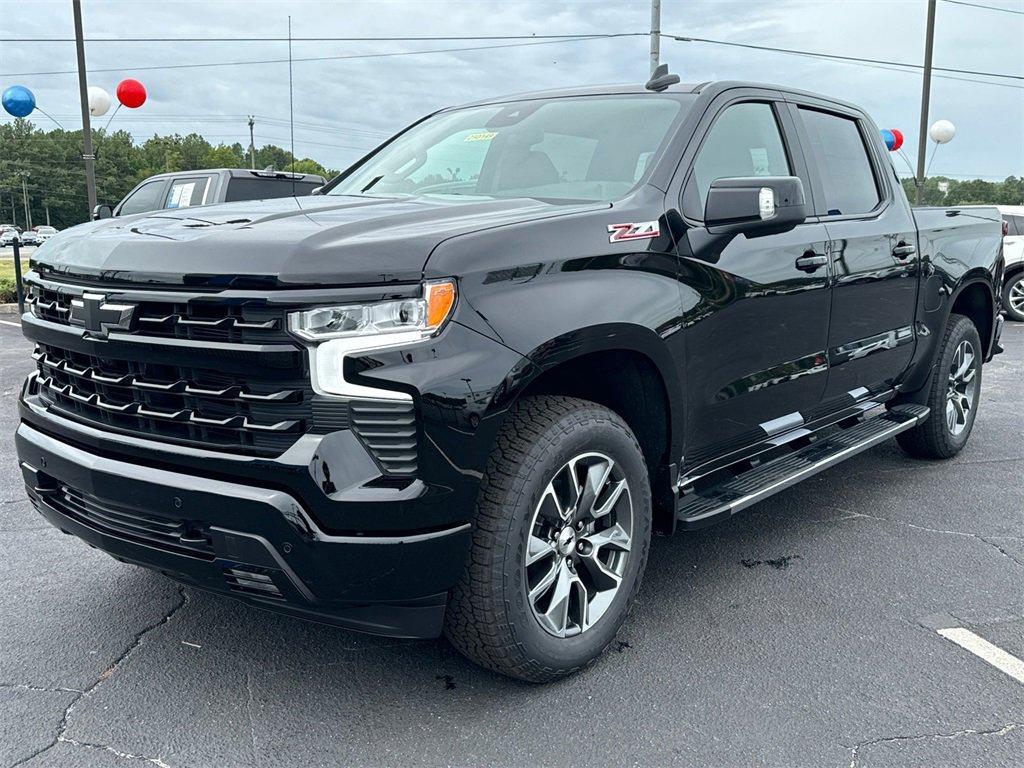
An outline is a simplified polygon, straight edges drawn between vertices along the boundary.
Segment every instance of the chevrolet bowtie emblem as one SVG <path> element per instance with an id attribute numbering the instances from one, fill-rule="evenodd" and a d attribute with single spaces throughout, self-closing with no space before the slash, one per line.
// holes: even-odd
<path id="1" fill-rule="evenodd" d="M 71 304 L 70 321 L 72 325 L 82 326 L 94 336 L 106 337 L 110 331 L 131 331 L 136 306 L 131 304 L 107 303 L 103 295 L 87 293 L 83 293 L 81 298 L 72 299 Z"/>

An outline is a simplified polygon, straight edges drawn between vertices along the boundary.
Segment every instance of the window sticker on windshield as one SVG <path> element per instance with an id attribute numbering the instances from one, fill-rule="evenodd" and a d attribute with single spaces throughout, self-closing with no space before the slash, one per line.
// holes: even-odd
<path id="1" fill-rule="evenodd" d="M 496 136 L 498 132 L 482 131 L 476 133 L 470 134 L 465 137 L 464 141 L 468 142 L 479 141 L 489 141 Z"/>
<path id="2" fill-rule="evenodd" d="M 195 188 L 195 181 L 183 184 L 172 186 L 166 208 L 190 207 L 191 203 L 192 195 Z"/>
<path id="3" fill-rule="evenodd" d="M 770 176 L 770 163 L 767 149 L 762 147 L 754 147 L 749 149 L 752 165 L 752 174 L 755 176 Z"/>

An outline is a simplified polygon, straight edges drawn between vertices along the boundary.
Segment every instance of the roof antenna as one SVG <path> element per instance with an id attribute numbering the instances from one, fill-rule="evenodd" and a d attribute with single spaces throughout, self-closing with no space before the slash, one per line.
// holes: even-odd
<path id="1" fill-rule="evenodd" d="M 663 91 L 671 85 L 676 84 L 680 82 L 680 76 L 668 73 L 668 65 L 663 63 L 656 68 L 650 80 L 645 85 L 645 89 L 658 92 Z"/>

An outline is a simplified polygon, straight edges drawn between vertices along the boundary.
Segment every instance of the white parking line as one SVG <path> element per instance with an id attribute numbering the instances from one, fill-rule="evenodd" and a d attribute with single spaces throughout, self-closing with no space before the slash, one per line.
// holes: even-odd
<path id="1" fill-rule="evenodd" d="M 937 629 L 938 634 L 960 646 L 1021 683 L 1024 683 L 1024 661 L 998 647 L 976 634 L 962 627 Z"/>
<path id="2" fill-rule="evenodd" d="M 4 320 L 0 320 L 0 323 L 11 326 L 21 328 L 20 323 L 17 323 L 9 321 Z"/>

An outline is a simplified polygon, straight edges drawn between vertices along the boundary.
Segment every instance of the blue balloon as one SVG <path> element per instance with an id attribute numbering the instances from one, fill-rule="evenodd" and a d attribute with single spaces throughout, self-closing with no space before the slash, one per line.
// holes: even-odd
<path id="1" fill-rule="evenodd" d="M 886 146 L 890 151 L 894 150 L 896 142 L 895 137 L 891 130 L 887 129 L 881 129 L 881 134 L 883 139 Z"/>
<path id="2" fill-rule="evenodd" d="M 16 85 L 8 88 L 4 91 L 0 100 L 4 109 L 13 116 L 18 118 L 25 117 L 32 113 L 36 106 L 36 101 L 34 95 L 27 87 Z"/>

